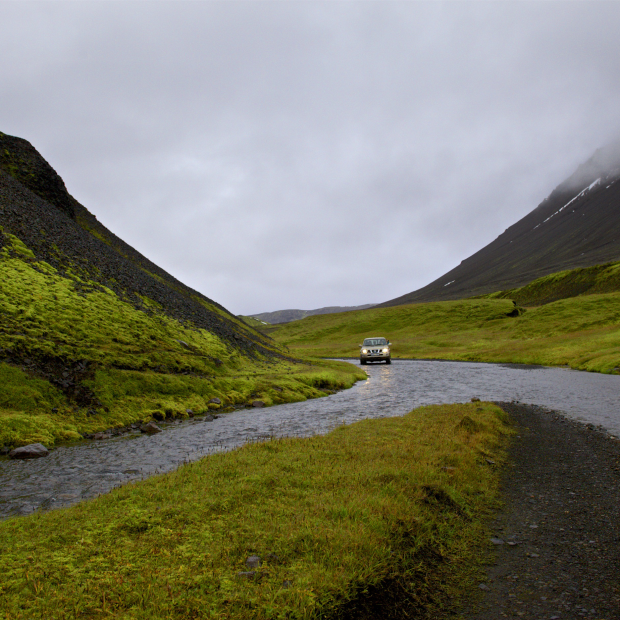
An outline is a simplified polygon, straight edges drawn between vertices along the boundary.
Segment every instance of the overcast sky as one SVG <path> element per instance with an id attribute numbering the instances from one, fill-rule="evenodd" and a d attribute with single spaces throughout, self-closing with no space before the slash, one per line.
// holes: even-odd
<path id="1" fill-rule="evenodd" d="M 0 2 L 0 131 L 28 139 L 62 176 L 70 192 L 116 234 L 179 279 L 240 315 L 283 309 L 382 302 L 424 286 L 470 256 L 535 207 L 595 149 L 620 136 L 620 2 L 598 2 L 49 2 Z"/>

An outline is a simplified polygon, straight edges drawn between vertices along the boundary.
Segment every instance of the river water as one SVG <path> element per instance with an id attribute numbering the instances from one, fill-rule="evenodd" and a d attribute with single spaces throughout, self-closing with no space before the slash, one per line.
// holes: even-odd
<path id="1" fill-rule="evenodd" d="M 22 461 L 0 460 L 0 518 L 31 513 L 35 510 L 61 507 L 104 493 L 125 482 L 172 470 L 184 463 L 258 439 L 277 436 L 305 436 L 324 433 L 343 423 L 347 424 L 366 418 L 377 418 L 403 415 L 419 405 L 470 401 L 473 396 L 482 400 L 513 401 L 539 405 L 562 412 L 569 417 L 603 427 L 613 435 L 620 436 L 620 376 L 581 372 L 567 369 L 514 365 L 432 361 L 394 360 L 391 366 L 371 364 L 365 367 L 369 378 L 350 389 L 324 398 L 260 409 L 246 409 L 223 415 L 210 423 L 199 418 L 182 422 L 162 423 L 163 432 L 150 436 L 138 433 L 101 441 L 92 441 L 58 447 L 45 458 Z"/>

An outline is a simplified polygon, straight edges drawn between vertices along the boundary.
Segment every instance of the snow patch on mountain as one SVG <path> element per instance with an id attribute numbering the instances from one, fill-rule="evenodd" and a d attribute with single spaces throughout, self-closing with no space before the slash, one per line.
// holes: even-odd
<path id="1" fill-rule="evenodd" d="M 578 199 L 584 195 L 598 185 L 600 185 L 601 179 L 600 177 L 593 182 L 563 206 L 543 221 L 542 223 L 546 223 L 548 221 L 553 217 L 562 211 L 571 204 Z M 532 229 L 534 230 L 542 224 L 539 224 Z"/>

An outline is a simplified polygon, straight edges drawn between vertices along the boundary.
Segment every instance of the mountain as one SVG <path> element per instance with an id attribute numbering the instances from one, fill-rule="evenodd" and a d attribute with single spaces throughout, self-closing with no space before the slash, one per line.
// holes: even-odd
<path id="1" fill-rule="evenodd" d="M 377 307 L 386 307 L 418 302 L 453 300 L 521 287 L 538 278 L 559 271 L 600 264 L 620 259 L 620 154 L 620 140 L 600 149 L 552 192 L 540 205 L 505 231 L 491 243 L 463 261 L 458 266 L 425 287 L 383 303 Z"/>
<path id="2" fill-rule="evenodd" d="M 286 323 L 305 318 L 305 317 L 317 315 L 338 313 L 366 309 L 374 306 L 376 304 L 365 304 L 365 305 L 350 307 L 326 307 L 313 310 L 304 310 L 292 309 L 262 313 L 250 315 L 250 317 L 269 324 L 273 324 Z"/>
<path id="3" fill-rule="evenodd" d="M 257 402 L 266 405 L 300 400 L 325 394 L 318 387 L 344 388 L 361 378 L 356 368 L 316 362 L 309 364 L 291 358 L 269 337 L 255 330 L 216 302 L 178 281 L 108 230 L 89 211 L 69 194 L 63 180 L 28 141 L 0 133 L 0 386 L 0 455 L 13 446 L 39 442 L 49 446 L 59 441 L 76 440 L 105 430 L 105 436 L 153 419 L 182 418 L 213 409 L 242 406 Z"/>

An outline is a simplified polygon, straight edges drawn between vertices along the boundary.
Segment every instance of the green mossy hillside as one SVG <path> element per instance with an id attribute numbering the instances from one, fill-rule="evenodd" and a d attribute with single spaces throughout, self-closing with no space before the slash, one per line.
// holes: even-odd
<path id="1" fill-rule="evenodd" d="M 212 455 L 168 474 L 118 488 L 99 498 L 65 509 L 0 522 L 0 616 L 17 620 L 105 617 L 141 619 L 211 618 L 215 620 L 347 618 L 386 617 L 389 610 L 400 610 L 400 617 L 433 618 L 480 582 L 488 549 L 487 520 L 499 506 L 498 481 L 511 428 L 503 411 L 488 402 L 418 408 L 404 417 L 365 421 L 338 428 L 328 435 L 251 444 L 228 453 Z M 254 554 L 263 562 L 254 572 L 245 563 Z"/>
<path id="2" fill-rule="evenodd" d="M 392 358 L 440 359 L 569 366 L 576 369 L 609 373 L 620 371 L 620 293 L 586 295 L 559 300 L 536 308 L 522 309 L 509 299 L 474 299 L 414 304 L 331 315 L 315 316 L 273 328 L 267 332 L 278 342 L 288 347 L 293 354 L 329 357 L 355 357 L 359 355 L 358 345 L 365 336 L 384 336 L 392 341 Z"/>
<path id="3" fill-rule="evenodd" d="M 169 317 L 158 304 L 143 296 L 140 310 L 105 287 L 73 274 L 68 278 L 46 263 L 36 260 L 31 250 L 16 237 L 5 234 L 0 252 L 0 379 L 3 387 L 0 393 L 0 446 L 12 446 L 39 441 L 49 446 L 59 441 L 79 439 L 82 435 L 156 417 L 187 417 L 187 409 L 200 412 L 219 407 L 209 402 L 212 398 L 220 398 L 222 408 L 261 399 L 266 405 L 301 400 L 322 395 L 328 390 L 347 388 L 365 375 L 349 366 L 323 362 L 303 363 L 285 357 L 275 343 L 267 350 L 265 337 L 256 335 L 258 345 L 252 353 L 252 341 L 240 350 L 187 320 L 181 321 Z"/>
<path id="4" fill-rule="evenodd" d="M 599 265 L 562 271 L 539 278 L 520 288 L 501 291 L 478 297 L 489 299 L 508 299 L 513 300 L 520 306 L 538 306 L 562 299 L 579 296 L 615 292 L 620 292 L 620 262 L 613 262 Z"/>

